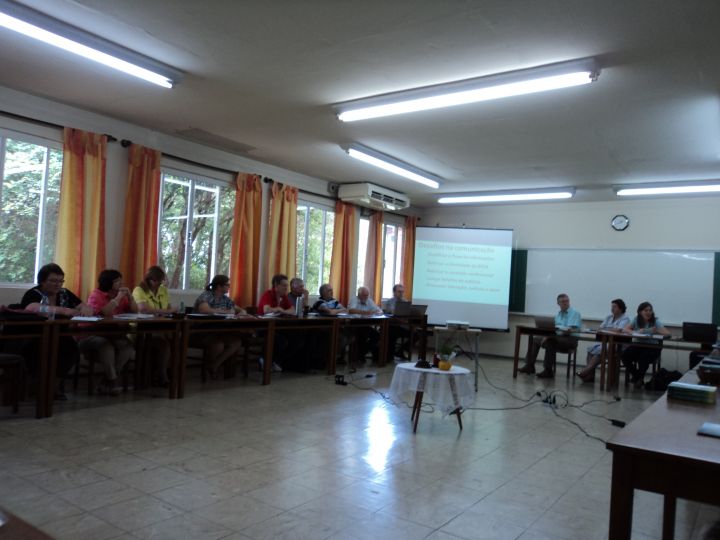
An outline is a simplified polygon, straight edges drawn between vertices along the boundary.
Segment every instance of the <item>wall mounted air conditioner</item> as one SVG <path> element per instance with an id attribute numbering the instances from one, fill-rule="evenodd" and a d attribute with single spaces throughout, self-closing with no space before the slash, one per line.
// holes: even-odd
<path id="1" fill-rule="evenodd" d="M 406 195 L 369 183 L 356 183 L 354 184 L 341 184 L 338 191 L 338 197 L 343 201 L 366 207 L 383 210 L 392 211 L 401 210 L 410 207 L 410 200 Z"/>

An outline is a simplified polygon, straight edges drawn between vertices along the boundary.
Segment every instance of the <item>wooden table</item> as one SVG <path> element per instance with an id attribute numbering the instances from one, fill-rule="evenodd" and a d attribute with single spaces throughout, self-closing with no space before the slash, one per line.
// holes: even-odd
<path id="1" fill-rule="evenodd" d="M 2 320 L 0 324 L 4 328 L 0 335 L 0 340 L 8 341 L 29 339 L 40 341 L 37 375 L 38 383 L 36 390 L 36 418 L 44 418 L 52 415 L 52 405 L 55 387 L 54 379 L 55 370 L 49 358 L 50 354 L 52 322 L 40 321 Z M 9 334 L 5 333 L 7 329 L 11 330 Z M 12 333 L 14 328 L 17 333 Z"/>
<path id="2" fill-rule="evenodd" d="M 681 498 L 720 506 L 720 439 L 696 435 L 698 428 L 705 422 L 720 423 L 720 410 L 717 405 L 707 405 L 675 400 L 668 400 L 665 394 L 618 433 L 606 445 L 613 453 L 612 478 L 610 509 L 609 540 L 629 540 L 631 535 L 634 490 L 639 489 L 664 495 L 663 520 L 663 540 L 671 540 L 674 536 L 676 498 Z M 682 382 L 697 383 L 696 371 L 691 371 L 682 378 Z"/>
<path id="3" fill-rule="evenodd" d="M 627 334 L 603 332 L 603 336 L 605 340 L 603 350 L 606 354 L 607 362 L 607 390 L 615 388 L 619 385 L 620 365 L 620 359 L 621 355 L 618 354 L 619 345 L 628 345 L 652 348 L 678 350 L 690 352 L 698 347 L 699 342 L 693 342 L 682 340 L 681 338 L 667 337 L 658 343 L 638 340 L 638 336 Z"/>

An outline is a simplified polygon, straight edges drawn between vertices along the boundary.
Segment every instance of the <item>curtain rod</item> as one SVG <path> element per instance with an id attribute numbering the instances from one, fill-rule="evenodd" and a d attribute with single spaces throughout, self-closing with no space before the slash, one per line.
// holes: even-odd
<path id="1" fill-rule="evenodd" d="M 60 130 L 64 130 L 65 126 L 46 121 L 33 118 L 3 110 L 0 113 L 4 116 L 18 120 L 33 123 L 33 124 Z M 115 142 L 119 139 L 107 133 L 103 135 L 107 136 L 108 142 Z"/>

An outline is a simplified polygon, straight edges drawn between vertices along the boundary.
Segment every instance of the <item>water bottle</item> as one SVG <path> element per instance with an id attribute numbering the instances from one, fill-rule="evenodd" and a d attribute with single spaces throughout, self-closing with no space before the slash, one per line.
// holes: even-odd
<path id="1" fill-rule="evenodd" d="M 298 318 L 303 316 L 303 299 L 302 297 L 298 297 L 297 299 L 296 297 L 295 308 L 295 314 Z"/>
<path id="2" fill-rule="evenodd" d="M 39 311 L 41 315 L 49 319 L 50 317 L 50 311 L 49 300 L 47 296 L 48 295 L 42 295 L 40 302 L 40 307 Z"/>

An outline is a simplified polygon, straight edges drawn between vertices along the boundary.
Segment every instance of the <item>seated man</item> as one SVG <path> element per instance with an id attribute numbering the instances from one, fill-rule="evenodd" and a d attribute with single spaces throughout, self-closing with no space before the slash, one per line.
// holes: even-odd
<path id="1" fill-rule="evenodd" d="M 399 360 L 404 359 L 406 351 L 409 357 L 409 329 L 405 326 L 398 324 L 393 324 L 389 327 L 388 344 L 388 356 L 391 358 L 395 357 Z M 404 295 L 405 290 L 403 285 L 398 283 L 393 286 L 393 296 L 387 300 L 383 302 L 383 312 L 390 314 L 394 314 L 395 308 L 398 302 L 406 302 Z M 402 341 L 398 349 L 398 340 Z"/>
<path id="2" fill-rule="evenodd" d="M 540 347 L 545 348 L 545 356 L 543 364 L 544 370 L 537 374 L 537 378 L 549 378 L 554 375 L 553 368 L 557 352 L 565 353 L 577 347 L 577 339 L 569 336 L 558 335 L 549 337 L 535 336 L 528 349 L 525 364 L 518 372 L 530 374 L 535 373 L 535 363 Z M 570 300 L 568 294 L 562 293 L 557 296 L 557 303 L 560 309 L 555 318 L 555 326 L 565 328 L 567 333 L 580 329 L 582 321 L 580 313 L 574 309 L 570 307 Z"/>
<path id="3" fill-rule="evenodd" d="M 377 362 L 378 358 L 379 350 L 380 333 L 375 329 L 371 327 L 361 327 L 357 329 L 356 335 L 358 347 L 358 352 L 360 363 L 364 365 L 364 358 L 369 351 L 372 354 L 373 362 Z M 370 293 L 367 287 L 361 286 L 357 292 L 357 296 L 351 299 L 348 308 L 349 313 L 368 317 L 382 314 L 382 310 L 376 305 L 370 297 Z"/>
<path id="4" fill-rule="evenodd" d="M 347 309 L 337 300 L 333 296 L 333 287 L 328 283 L 320 286 L 319 290 L 320 298 L 313 306 L 313 310 L 325 315 L 335 315 L 347 313 Z"/>

